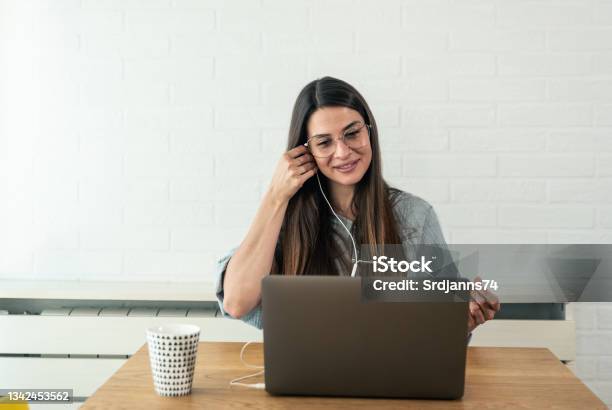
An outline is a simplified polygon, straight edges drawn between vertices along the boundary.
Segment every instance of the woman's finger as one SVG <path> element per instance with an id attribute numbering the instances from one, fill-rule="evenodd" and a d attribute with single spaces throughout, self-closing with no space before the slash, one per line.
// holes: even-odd
<path id="1" fill-rule="evenodd" d="M 305 146 L 301 145 L 298 146 L 286 152 L 291 158 L 295 158 L 299 156 L 304 154 L 304 153 L 308 152 L 308 150 Z"/>
<path id="2" fill-rule="evenodd" d="M 298 166 L 310 162 L 314 162 L 314 160 L 312 156 L 308 153 L 304 153 L 304 154 L 299 156 L 294 159 L 295 164 Z"/>
<path id="3" fill-rule="evenodd" d="M 308 163 L 304 163 L 306 164 L 298 166 L 294 169 L 296 169 L 296 175 L 299 176 L 300 176 L 311 170 L 316 166 L 314 163 L 310 162 Z"/>
<path id="4" fill-rule="evenodd" d="M 475 321 L 480 325 L 485 323 L 485 318 L 483 312 L 478 304 L 474 302 L 470 303 L 470 312 Z"/>
<path id="5" fill-rule="evenodd" d="M 303 184 L 303 182 L 304 182 L 316 174 L 317 170 L 317 169 L 315 166 L 314 168 L 310 170 L 299 176 L 299 177 Z"/>

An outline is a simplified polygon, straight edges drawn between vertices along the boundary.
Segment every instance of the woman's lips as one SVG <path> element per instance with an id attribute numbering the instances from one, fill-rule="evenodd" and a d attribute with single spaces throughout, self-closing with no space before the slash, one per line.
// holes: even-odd
<path id="1" fill-rule="evenodd" d="M 360 160 L 358 159 L 344 166 L 340 167 L 333 167 L 338 171 L 343 173 L 347 173 L 352 171 L 356 168 L 357 162 Z"/>

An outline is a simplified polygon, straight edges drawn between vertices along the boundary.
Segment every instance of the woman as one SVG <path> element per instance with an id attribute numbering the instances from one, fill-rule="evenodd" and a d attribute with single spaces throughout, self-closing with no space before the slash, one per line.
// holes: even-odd
<path id="1" fill-rule="evenodd" d="M 268 274 L 303 275 L 350 275 L 352 262 L 359 258 L 356 247 L 351 248 L 349 230 L 356 242 L 374 247 L 384 244 L 401 244 L 409 251 L 418 245 L 431 244 L 447 247 L 433 208 L 421 198 L 389 187 L 383 179 L 377 126 L 369 107 L 359 92 L 346 82 L 330 77 L 324 77 L 305 86 L 298 96 L 292 113 L 287 150 L 280 159 L 271 182 L 246 236 L 241 245 L 219 261 L 217 294 L 222 313 L 262 328 L 261 303 L 261 279 Z M 499 307 L 497 301 L 487 303 L 486 294 L 470 304 L 468 331 L 492 318 Z"/>

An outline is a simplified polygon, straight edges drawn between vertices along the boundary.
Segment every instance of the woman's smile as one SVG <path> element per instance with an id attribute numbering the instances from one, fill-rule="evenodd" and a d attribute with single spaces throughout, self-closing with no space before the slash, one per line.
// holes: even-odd
<path id="1" fill-rule="evenodd" d="M 340 165 L 333 167 L 338 171 L 344 173 L 349 173 L 356 169 L 359 159 L 356 159 L 356 160 L 344 163 Z"/>

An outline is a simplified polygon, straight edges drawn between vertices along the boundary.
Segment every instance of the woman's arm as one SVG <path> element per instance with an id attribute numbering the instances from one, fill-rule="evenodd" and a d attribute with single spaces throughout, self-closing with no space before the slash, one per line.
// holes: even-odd
<path id="1" fill-rule="evenodd" d="M 298 146 L 284 154 L 279 162 L 269 188 L 264 197 L 246 236 L 241 244 L 229 261 L 223 280 L 224 297 L 223 302 L 223 309 L 233 317 L 239 318 L 251 311 L 259 303 L 261 296 L 261 279 L 270 273 L 274 257 L 274 253 L 289 200 L 303 185 L 306 180 L 314 175 L 316 171 L 314 160 L 304 146 Z"/>

